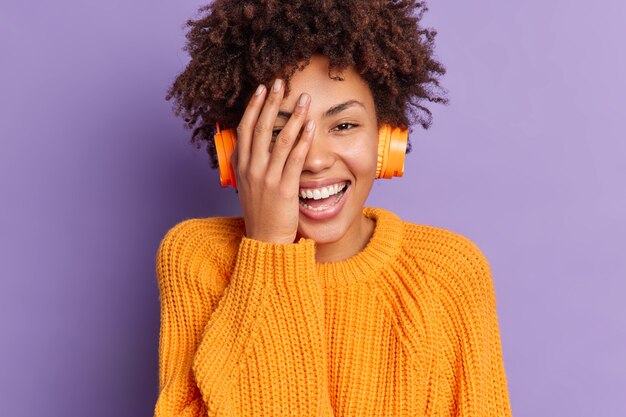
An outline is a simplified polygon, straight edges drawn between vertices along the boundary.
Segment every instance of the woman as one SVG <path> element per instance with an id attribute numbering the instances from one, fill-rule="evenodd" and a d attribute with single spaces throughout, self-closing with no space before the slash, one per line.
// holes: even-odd
<path id="1" fill-rule="evenodd" d="M 507 416 L 511 414 L 501 350 L 494 291 L 488 263 L 478 247 L 465 237 L 444 229 L 406 222 L 386 209 L 363 206 L 377 174 L 379 131 L 383 124 L 405 129 L 413 122 L 430 125 L 430 113 L 420 101 L 445 102 L 437 93 L 437 78 L 445 70 L 432 56 L 434 32 L 418 27 L 425 6 L 421 2 L 349 1 L 294 2 L 217 0 L 198 21 L 189 20 L 188 49 L 192 59 L 173 84 L 167 98 L 176 97 L 189 127 L 195 127 L 193 141 L 206 141 L 213 168 L 217 167 L 215 126 L 236 130 L 237 143 L 231 161 L 244 217 L 192 218 L 175 225 L 163 238 L 157 256 L 157 272 L 161 298 L 161 328 L 159 348 L 160 389 L 154 416 L 376 416 Z"/>

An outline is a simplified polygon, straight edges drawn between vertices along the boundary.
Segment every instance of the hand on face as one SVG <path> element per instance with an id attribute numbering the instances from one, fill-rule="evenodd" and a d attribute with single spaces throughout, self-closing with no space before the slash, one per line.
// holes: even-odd
<path id="1" fill-rule="evenodd" d="M 238 195 L 243 212 L 247 237 L 262 241 L 276 243 L 293 243 L 297 234 L 299 218 L 299 182 L 304 162 L 315 131 L 315 122 L 311 120 L 303 127 L 310 104 L 310 96 L 306 93 L 301 95 L 291 117 L 272 143 L 274 125 L 284 93 L 284 82 L 278 78 L 269 92 L 261 84 L 251 99 L 237 128 L 237 142 L 231 160 L 234 168 L 238 190 Z"/>

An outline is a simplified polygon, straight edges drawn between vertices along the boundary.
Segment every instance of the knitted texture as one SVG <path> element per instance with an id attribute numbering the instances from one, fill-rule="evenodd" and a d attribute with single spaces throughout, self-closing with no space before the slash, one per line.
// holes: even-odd
<path id="1" fill-rule="evenodd" d="M 172 227 L 161 241 L 156 261 L 161 308 L 159 351 L 159 391 L 154 417 L 247 416 L 439 416 L 480 417 L 511 416 L 499 331 L 494 287 L 488 262 L 478 247 L 470 239 L 446 229 L 409 223 L 383 208 L 364 207 L 363 213 L 376 221 L 375 231 L 364 250 L 346 260 L 323 263 L 315 262 L 315 241 L 304 238 L 293 244 L 269 243 L 247 238 L 242 217 L 189 218 Z"/>

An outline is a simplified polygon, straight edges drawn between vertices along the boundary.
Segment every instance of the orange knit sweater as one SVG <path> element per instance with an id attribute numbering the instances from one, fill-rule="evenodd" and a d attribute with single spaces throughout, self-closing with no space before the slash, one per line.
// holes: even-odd
<path id="1" fill-rule="evenodd" d="M 363 213 L 377 222 L 368 246 L 351 258 L 338 262 L 315 263 L 315 241 L 304 238 L 293 244 L 273 244 L 245 237 L 242 217 L 197 218 L 185 220 L 170 229 L 162 241 L 157 254 L 156 266 L 161 304 L 161 323 L 159 347 L 159 393 L 155 409 L 155 417 L 246 416 L 445 416 L 482 417 L 511 416 L 496 310 L 495 294 L 489 266 L 480 249 L 466 237 L 444 229 L 406 222 L 386 209 L 365 207 Z"/>

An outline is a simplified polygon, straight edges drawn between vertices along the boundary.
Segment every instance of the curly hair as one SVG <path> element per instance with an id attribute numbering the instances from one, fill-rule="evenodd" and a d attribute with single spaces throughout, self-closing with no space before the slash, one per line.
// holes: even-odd
<path id="1" fill-rule="evenodd" d="M 177 116 L 183 115 L 186 127 L 193 130 L 191 141 L 199 149 L 204 141 L 213 168 L 218 168 L 214 139 L 216 121 L 224 128 L 236 127 L 253 92 L 260 83 L 266 84 L 278 76 L 285 80 L 287 95 L 291 76 L 309 63 L 313 54 L 322 54 L 330 60 L 329 77 L 333 71 L 353 66 L 369 86 L 373 94 L 378 124 L 385 123 L 404 128 L 418 122 L 425 130 L 431 125 L 432 112 L 422 104 L 423 100 L 447 104 L 446 91 L 439 84 L 438 77 L 445 74 L 445 69 L 433 56 L 435 30 L 420 27 L 421 19 L 427 8 L 424 1 L 398 0 L 295 0 L 287 2 L 280 0 L 217 0 L 198 9 L 199 19 L 188 19 L 187 45 L 182 49 L 190 53 L 191 59 L 184 71 L 179 74 L 167 92 L 166 99 L 176 98 L 175 112 Z M 411 151 L 410 141 L 407 146 L 407 153 Z"/>

